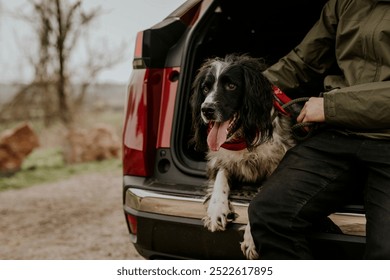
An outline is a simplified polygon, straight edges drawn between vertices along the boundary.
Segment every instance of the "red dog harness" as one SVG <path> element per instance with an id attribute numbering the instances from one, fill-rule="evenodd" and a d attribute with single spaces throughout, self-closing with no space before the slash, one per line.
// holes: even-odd
<path id="1" fill-rule="evenodd" d="M 245 138 L 242 137 L 238 139 L 234 139 L 230 141 L 228 141 L 222 144 L 221 147 L 227 150 L 234 151 L 238 151 L 243 150 L 247 148 L 247 144 Z"/>

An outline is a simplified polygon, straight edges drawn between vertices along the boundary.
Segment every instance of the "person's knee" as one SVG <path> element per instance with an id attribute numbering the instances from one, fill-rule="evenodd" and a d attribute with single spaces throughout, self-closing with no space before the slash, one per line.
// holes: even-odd
<path id="1" fill-rule="evenodd" d="M 304 204 L 300 203 L 293 199 L 291 197 L 288 193 L 280 191 L 275 191 L 276 188 L 272 189 L 269 189 L 262 191 L 255 197 L 251 201 L 248 208 L 248 218 L 251 225 L 262 228 L 270 228 L 274 227 L 287 228 L 293 226 L 293 224 L 300 221 L 302 217 L 300 214 L 302 212 L 302 208 Z"/>

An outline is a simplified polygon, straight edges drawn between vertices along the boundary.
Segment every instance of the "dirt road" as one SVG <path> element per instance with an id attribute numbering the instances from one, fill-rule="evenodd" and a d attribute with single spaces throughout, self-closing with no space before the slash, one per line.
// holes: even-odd
<path id="1" fill-rule="evenodd" d="M 143 259 L 135 250 L 128 235 L 122 210 L 121 175 L 118 171 L 100 174 L 79 175 L 63 181 L 34 186 L 25 189 L 0 192 L 0 259 L 25 260 L 39 259 L 44 260 L 54 259 L 75 260 L 94 260 Z"/>

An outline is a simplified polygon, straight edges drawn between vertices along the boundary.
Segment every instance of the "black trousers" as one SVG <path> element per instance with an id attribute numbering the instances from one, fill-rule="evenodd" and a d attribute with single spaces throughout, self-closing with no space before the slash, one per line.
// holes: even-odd
<path id="1" fill-rule="evenodd" d="M 311 259 L 312 255 L 310 247 L 306 238 L 307 234 L 312 228 L 313 224 L 334 212 L 341 206 L 350 202 L 351 198 L 361 193 L 364 200 L 367 221 L 366 228 L 366 248 L 365 259 L 390 259 L 390 140 L 377 140 L 344 135 L 334 131 L 323 131 L 289 150 L 279 166 L 265 183 L 259 193 L 250 204 L 248 212 L 253 237 L 261 259 Z"/>

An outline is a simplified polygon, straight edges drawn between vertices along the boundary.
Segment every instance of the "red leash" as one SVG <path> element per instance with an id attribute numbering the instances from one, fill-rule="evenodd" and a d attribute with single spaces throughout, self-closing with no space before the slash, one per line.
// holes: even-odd
<path id="1" fill-rule="evenodd" d="M 281 89 L 274 85 L 272 85 L 272 88 L 274 92 L 274 106 L 278 111 L 287 116 L 288 116 L 292 115 L 286 111 L 282 106 L 287 103 L 291 101 L 291 97 L 290 99 Z"/>

